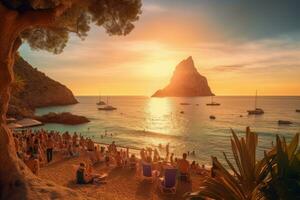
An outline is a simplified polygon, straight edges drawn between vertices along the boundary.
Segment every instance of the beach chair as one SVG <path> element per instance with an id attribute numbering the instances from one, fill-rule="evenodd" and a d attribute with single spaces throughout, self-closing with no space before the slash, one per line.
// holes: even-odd
<path id="1" fill-rule="evenodd" d="M 175 194 L 176 193 L 177 181 L 177 169 L 175 168 L 167 168 L 166 170 L 165 168 L 164 177 L 162 178 L 160 178 L 159 187 L 162 193 L 163 191 L 163 193 L 167 192 L 171 194 Z"/>
<path id="2" fill-rule="evenodd" d="M 152 177 L 152 168 L 151 164 L 146 163 L 142 163 L 142 176 L 148 178 Z"/>
<path id="3" fill-rule="evenodd" d="M 152 166 L 151 164 L 147 163 L 142 163 L 142 167 L 141 171 L 142 169 L 141 176 L 144 180 L 145 179 L 153 181 Z"/>

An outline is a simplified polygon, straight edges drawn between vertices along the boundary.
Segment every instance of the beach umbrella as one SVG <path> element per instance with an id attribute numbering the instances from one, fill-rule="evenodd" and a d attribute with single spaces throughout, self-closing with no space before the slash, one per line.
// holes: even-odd
<path id="1" fill-rule="evenodd" d="M 11 129 L 22 128 L 23 126 L 17 123 L 11 123 L 7 125 L 9 129 L 10 128 Z"/>

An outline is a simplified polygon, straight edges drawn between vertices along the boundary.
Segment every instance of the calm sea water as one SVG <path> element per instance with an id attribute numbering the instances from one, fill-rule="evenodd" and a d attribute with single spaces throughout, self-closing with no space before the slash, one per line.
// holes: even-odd
<path id="1" fill-rule="evenodd" d="M 52 130 L 77 132 L 90 137 L 97 141 L 109 143 L 114 140 L 121 145 L 141 148 L 147 146 L 157 147 L 160 143 L 163 144 L 170 143 L 170 148 L 178 157 L 184 152 L 195 150 L 196 156 L 190 157 L 191 160 L 197 160 L 204 164 L 209 164 L 211 155 L 223 158 L 222 151 L 230 153 L 230 146 L 231 128 L 242 136 L 246 127 L 250 126 L 254 132 L 258 133 L 259 137 L 259 142 L 258 155 L 262 156 L 264 150 L 270 148 L 271 142 L 275 140 L 275 135 L 279 134 L 286 137 L 288 141 L 292 138 L 295 133 L 300 132 L 300 113 L 296 113 L 295 110 L 300 108 L 300 97 L 258 97 L 258 107 L 265 109 L 265 114 L 261 116 L 248 116 L 246 111 L 254 108 L 254 97 L 215 97 L 214 101 L 221 103 L 221 106 L 211 107 L 205 104 L 210 102 L 210 97 L 188 98 L 160 98 L 138 97 L 114 97 L 109 97 L 109 104 L 118 108 L 116 111 L 108 112 L 98 110 L 96 103 L 99 97 L 76 97 L 80 103 L 75 105 L 59 107 L 52 107 L 37 109 L 36 114 L 45 114 L 49 112 L 71 112 L 74 114 L 83 115 L 89 118 L 91 122 L 84 125 L 72 126 L 53 124 L 48 124 L 44 126 L 45 129 Z M 293 125 L 280 126 L 276 123 L 279 119 L 292 121 Z M 113 132 L 113 136 L 108 136 L 101 139 L 101 135 L 104 135 L 105 129 L 109 134 Z M 210 120 L 209 115 L 215 115 L 217 120 Z M 187 106 L 180 105 L 183 101 L 192 104 Z M 179 113 L 184 110 L 184 114 Z"/>

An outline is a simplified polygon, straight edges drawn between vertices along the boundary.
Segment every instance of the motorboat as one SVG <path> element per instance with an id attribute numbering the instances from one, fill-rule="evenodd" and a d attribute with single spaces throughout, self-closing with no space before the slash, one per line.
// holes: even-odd
<path id="1" fill-rule="evenodd" d="M 213 115 L 212 114 L 209 118 L 213 120 L 215 120 L 217 118 Z"/>
<path id="2" fill-rule="evenodd" d="M 279 120 L 278 123 L 280 125 L 289 125 L 293 123 L 290 121 L 283 120 Z"/>

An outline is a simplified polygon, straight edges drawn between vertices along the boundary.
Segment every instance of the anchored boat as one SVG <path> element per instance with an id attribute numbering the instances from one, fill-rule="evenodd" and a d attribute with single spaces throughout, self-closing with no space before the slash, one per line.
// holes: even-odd
<path id="1" fill-rule="evenodd" d="M 99 101 L 95 104 L 100 105 L 106 105 L 106 103 L 105 102 L 101 100 L 101 95 L 99 95 Z"/>
<path id="2" fill-rule="evenodd" d="M 99 107 L 98 110 L 105 111 L 110 111 L 117 110 L 117 108 L 112 106 L 108 104 L 108 96 L 107 99 L 106 106 L 102 107 Z"/>
<path id="3" fill-rule="evenodd" d="M 211 96 L 211 103 L 208 103 L 205 105 L 210 106 L 220 106 L 221 104 L 213 101 L 213 96 Z"/>
<path id="4" fill-rule="evenodd" d="M 257 108 L 257 92 L 256 90 L 255 103 L 254 110 L 249 110 L 247 111 L 249 115 L 260 115 L 264 114 L 264 110 L 260 108 Z"/>

